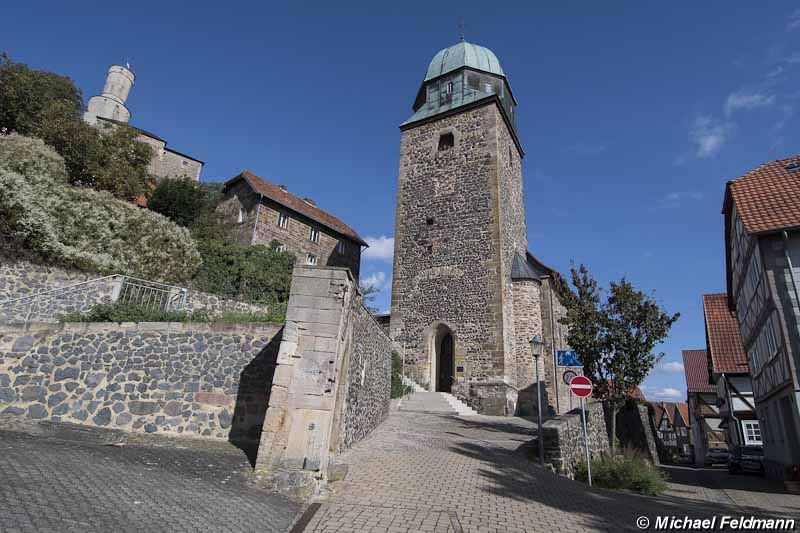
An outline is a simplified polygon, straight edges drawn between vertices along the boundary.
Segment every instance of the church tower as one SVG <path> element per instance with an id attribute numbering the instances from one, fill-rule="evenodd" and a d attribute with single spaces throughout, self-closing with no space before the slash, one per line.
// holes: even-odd
<path id="1" fill-rule="evenodd" d="M 523 155 L 515 124 L 516 102 L 506 75 L 494 53 L 489 49 L 462 41 L 434 55 L 413 105 L 413 114 L 402 126 L 396 216 L 395 245 L 390 331 L 397 350 L 405 356 L 407 374 L 432 391 L 451 392 L 484 414 L 513 414 L 520 385 L 532 379 L 520 377 L 520 360 L 529 350 L 526 340 L 542 332 L 538 276 L 528 258 L 521 168 Z M 519 310 L 523 300 L 527 302 L 523 316 Z"/>
<path id="2" fill-rule="evenodd" d="M 83 117 L 85 121 L 93 125 L 97 123 L 97 117 L 128 123 L 130 119 L 131 114 L 126 105 L 127 98 L 134 82 L 135 77 L 130 68 L 117 65 L 110 65 L 102 94 L 91 97 L 88 102 L 87 109 Z"/>

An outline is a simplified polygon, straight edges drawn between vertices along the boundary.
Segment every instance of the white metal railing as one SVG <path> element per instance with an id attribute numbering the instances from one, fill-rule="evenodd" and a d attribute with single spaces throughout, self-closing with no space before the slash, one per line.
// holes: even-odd
<path id="1" fill-rule="evenodd" d="M 83 291 L 96 290 L 91 287 L 105 282 L 110 285 L 105 290 L 105 295 L 101 289 L 97 298 L 74 303 L 78 307 L 86 307 L 105 302 L 109 303 L 122 302 L 138 305 L 148 308 L 169 311 L 181 310 L 185 307 L 187 298 L 187 288 L 116 274 L 101 277 L 50 289 L 33 294 L 0 301 L 0 312 L 7 312 L 11 308 L 20 307 L 19 311 L 15 314 L 23 316 L 25 321 L 29 321 L 32 314 L 37 312 L 36 306 L 45 304 L 55 299 L 65 298 Z M 86 310 L 84 309 L 66 309 L 68 305 L 58 311 L 64 312 L 70 310 Z M 38 313 L 47 313 L 46 307 L 44 312 L 39 308 Z"/>

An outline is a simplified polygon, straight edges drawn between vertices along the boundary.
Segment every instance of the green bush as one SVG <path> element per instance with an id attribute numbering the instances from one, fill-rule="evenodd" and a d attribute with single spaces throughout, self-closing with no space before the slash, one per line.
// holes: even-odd
<path id="1" fill-rule="evenodd" d="M 213 193 L 193 180 L 185 179 L 166 179 L 160 181 L 152 192 L 148 201 L 148 209 L 163 215 L 181 226 L 189 227 L 197 223 L 199 219 L 214 209 L 218 201 L 219 193 Z"/>
<path id="2" fill-rule="evenodd" d="M 107 191 L 120 198 L 129 200 L 148 193 L 152 180 L 148 173 L 148 166 L 154 154 L 150 146 L 137 140 L 139 134 L 128 126 L 112 126 L 102 131 L 82 121 L 83 104 L 81 92 L 71 79 L 50 72 L 31 70 L 24 64 L 11 62 L 6 54 L 0 53 L 0 130 L 41 138 L 63 157 L 70 183 Z"/>
<path id="3" fill-rule="evenodd" d="M 410 387 L 406 386 L 402 383 L 402 375 L 403 365 L 401 356 L 396 352 L 392 352 L 391 389 L 391 398 L 399 398 L 410 392 Z"/>
<path id="4" fill-rule="evenodd" d="M 262 245 L 248 246 L 217 240 L 199 240 L 198 246 L 202 259 L 202 265 L 192 283 L 193 287 L 198 290 L 247 301 L 274 305 L 288 302 L 292 271 L 295 260 L 293 253 L 281 252 Z"/>
<path id="5" fill-rule="evenodd" d="M 615 455 L 603 454 L 592 458 L 591 465 L 593 485 L 611 489 L 625 489 L 647 495 L 658 495 L 665 491 L 667 487 L 665 474 L 636 451 L 628 448 Z M 589 479 L 585 461 L 576 465 L 575 474 L 575 479 L 585 482 Z"/>
<path id="6" fill-rule="evenodd" d="M 94 272 L 128 274 L 148 279 L 182 283 L 190 280 L 200 265 L 200 256 L 188 231 L 176 225 L 161 215 L 139 208 L 129 202 L 117 199 L 107 192 L 69 186 L 63 159 L 39 139 L 12 134 L 0 136 L 0 243 L 7 253 L 14 254 L 21 248 L 42 261 Z"/>
<path id="7" fill-rule="evenodd" d="M 155 308 L 124 302 L 118 302 L 111 304 L 98 304 L 86 312 L 78 312 L 68 313 L 62 316 L 62 322 L 199 322 L 206 323 L 210 322 L 221 323 L 272 322 L 283 322 L 282 317 L 276 316 L 271 313 L 234 312 L 228 311 L 216 314 L 211 314 L 204 310 L 200 310 L 192 312 L 180 311 L 167 311 Z"/>

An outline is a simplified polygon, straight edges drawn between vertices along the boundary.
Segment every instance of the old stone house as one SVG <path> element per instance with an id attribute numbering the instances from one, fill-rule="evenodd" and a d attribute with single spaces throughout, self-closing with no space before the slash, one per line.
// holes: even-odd
<path id="1" fill-rule="evenodd" d="M 561 379 L 564 369 L 557 366 L 556 350 L 565 348 L 565 330 L 558 320 L 565 312 L 557 291 L 558 273 L 528 252 L 523 194 L 522 161 L 524 156 L 515 121 L 516 100 L 508 80 L 495 54 L 489 49 L 462 41 L 437 53 L 431 61 L 413 105 L 413 115 L 400 126 L 401 132 L 390 331 L 396 350 L 403 355 L 416 380 L 433 391 L 451 392 L 483 414 L 511 414 L 534 411 L 536 398 L 535 368 L 529 340 L 538 335 L 547 342 L 538 361 L 547 413 L 568 411 L 567 385 Z"/>
<path id="2" fill-rule="evenodd" d="M 319 208 L 312 199 L 299 197 L 289 192 L 286 186 L 273 184 L 249 171 L 245 170 L 224 183 L 223 188 L 224 199 L 218 209 L 237 225 L 234 231 L 235 239 L 241 244 L 263 244 L 296 254 L 297 265 L 310 265 L 348 267 L 357 281 L 359 275 L 361 251 L 367 245 L 357 232 L 333 215 Z"/>
<path id="3" fill-rule="evenodd" d="M 684 368 L 687 386 L 687 396 L 689 416 L 689 425 L 691 429 L 694 459 L 695 465 L 704 465 L 706 452 L 711 448 L 727 448 L 725 433 L 720 426 L 722 421 L 717 404 L 716 388 L 710 383 L 706 350 L 683 350 Z"/>
<path id="4" fill-rule="evenodd" d="M 726 433 L 726 440 L 729 447 L 762 444 L 760 425 L 755 410 L 751 376 L 737 320 L 729 308 L 726 294 L 703 294 L 703 300 L 708 358 L 707 360 L 710 382 L 715 386 L 721 421 L 720 426 Z"/>
<path id="5" fill-rule="evenodd" d="M 746 361 L 752 378 L 753 398 L 760 427 L 746 427 L 744 437 L 753 441 L 747 433 L 758 430 L 758 442 L 763 441 L 766 470 L 773 477 L 784 477 L 788 466 L 800 463 L 800 331 L 800 228 L 800 155 L 766 163 L 727 184 L 722 212 L 725 220 L 725 237 L 727 292 L 726 304 L 733 313 L 740 332 Z"/>
<path id="6" fill-rule="evenodd" d="M 102 94 L 90 97 L 83 119 L 88 123 L 101 128 L 113 128 L 119 125 L 131 126 L 138 134 L 138 140 L 152 147 L 154 155 L 149 166 L 149 173 L 157 179 L 170 178 L 185 178 L 199 181 L 202 168 L 204 164 L 201 160 L 167 147 L 167 141 L 157 135 L 129 124 L 131 113 L 126 104 L 135 77 L 129 66 L 110 65 Z"/>

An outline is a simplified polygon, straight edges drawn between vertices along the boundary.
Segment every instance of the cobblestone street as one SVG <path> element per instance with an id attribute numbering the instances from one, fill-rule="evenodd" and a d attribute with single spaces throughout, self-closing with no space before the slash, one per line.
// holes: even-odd
<path id="1" fill-rule="evenodd" d="M 670 488 L 669 494 L 656 498 L 589 488 L 539 468 L 514 451 L 529 438 L 535 426 L 523 419 L 476 416 L 459 418 L 449 414 L 395 412 L 375 433 L 344 455 L 340 461 L 349 465 L 349 473 L 344 481 L 335 483 L 305 531 L 390 531 L 493 532 L 560 531 L 565 532 L 638 530 L 635 524 L 637 517 L 644 516 L 654 521 L 657 514 L 708 518 L 714 515 L 758 515 L 800 518 L 800 497 L 765 493 L 742 495 L 735 489 L 721 493 L 698 485 L 689 468 Z M 758 478 L 750 478 L 752 484 L 761 487 L 770 483 Z M 748 483 L 748 477 L 736 479 L 744 488 Z M 710 475 L 727 476 L 727 472 L 719 471 Z M 727 493 L 740 496 L 735 502 Z"/>
<path id="2" fill-rule="evenodd" d="M 245 455 L 224 443 L 204 449 L 171 444 L 161 446 L 130 444 L 123 447 L 105 445 L 95 439 L 65 439 L 61 429 L 52 434 L 32 436 L 22 432 L 0 431 L 0 529 L 3 533 L 26 532 L 194 532 L 198 531 L 223 532 L 285 531 L 299 510 L 298 504 L 251 486 L 248 477 L 249 464 Z M 74 433 L 91 432 L 85 428 Z"/>

